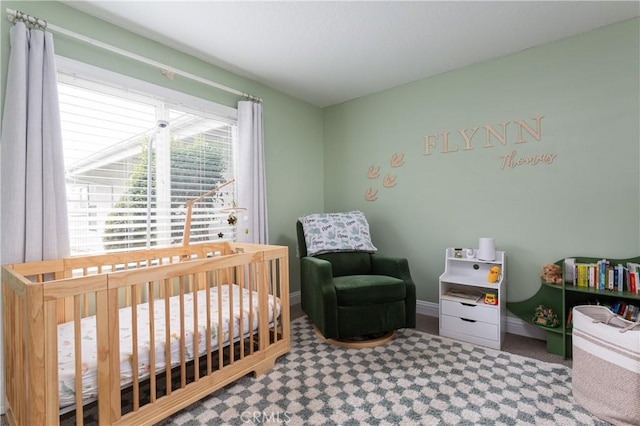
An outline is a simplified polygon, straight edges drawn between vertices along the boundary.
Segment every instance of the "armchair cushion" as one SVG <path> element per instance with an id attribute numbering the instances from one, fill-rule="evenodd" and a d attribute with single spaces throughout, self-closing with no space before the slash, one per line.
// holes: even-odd
<path id="1" fill-rule="evenodd" d="M 386 303 L 404 300 L 406 296 L 405 283 L 401 279 L 380 275 L 352 275 L 350 276 L 336 277 L 333 281 L 336 290 L 337 302 L 339 306 L 353 306 L 368 305 L 378 303 Z"/>

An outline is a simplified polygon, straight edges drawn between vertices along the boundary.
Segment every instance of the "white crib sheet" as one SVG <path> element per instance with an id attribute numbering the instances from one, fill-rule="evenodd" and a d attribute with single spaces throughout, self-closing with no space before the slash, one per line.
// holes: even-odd
<path id="1" fill-rule="evenodd" d="M 249 291 L 234 284 L 221 286 L 223 330 L 223 346 L 229 344 L 231 320 L 233 325 L 233 339 L 238 339 L 241 332 L 246 336 L 249 332 L 249 314 L 250 310 Z M 74 322 L 69 322 L 58 325 L 59 396 L 61 408 L 75 404 L 75 383 Z M 97 399 L 97 365 L 95 316 L 81 319 L 82 357 L 82 389 L 84 402 Z M 132 339 L 133 331 L 131 307 L 120 309 L 120 360 L 121 386 L 125 387 L 133 382 L 133 343 Z M 137 306 L 138 336 L 138 370 L 140 379 L 148 378 L 150 371 L 150 348 L 149 305 L 144 303 Z M 156 372 L 163 371 L 165 367 L 165 300 L 156 300 L 154 304 L 155 350 Z M 171 368 L 180 364 L 180 303 L 179 296 L 172 296 L 170 300 L 170 332 Z M 194 354 L 194 337 L 193 293 L 184 294 L 184 315 L 186 359 L 191 360 Z M 206 354 L 206 294 L 204 289 L 197 293 L 198 305 L 198 330 L 199 336 L 198 355 Z M 218 291 L 216 286 L 210 289 L 211 323 L 211 340 L 212 350 L 218 349 Z M 276 299 L 274 318 L 274 298 L 270 295 L 268 299 L 269 315 L 269 323 L 280 316 L 280 302 Z M 254 315 L 251 329 L 256 331 L 258 324 L 258 301 L 257 292 L 253 292 L 251 301 Z M 242 302 L 243 326 L 240 331 L 240 308 Z M 232 300 L 233 321 L 230 314 L 230 299 Z"/>

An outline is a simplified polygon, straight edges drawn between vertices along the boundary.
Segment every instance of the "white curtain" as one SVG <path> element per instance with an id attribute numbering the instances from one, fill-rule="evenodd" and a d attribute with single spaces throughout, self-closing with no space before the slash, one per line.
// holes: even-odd
<path id="1" fill-rule="evenodd" d="M 267 210 L 263 127 L 262 104 L 250 101 L 239 101 L 238 106 L 238 167 L 237 178 L 238 206 L 247 209 L 246 214 L 239 214 L 238 241 L 259 244 L 268 244 L 268 233 Z"/>
<path id="2" fill-rule="evenodd" d="M 23 22 L 17 22 L 10 30 L 11 51 L 9 60 L 0 146 L 1 193 L 1 260 L 3 264 L 36 261 L 65 257 L 70 254 L 63 158 L 53 40 L 52 34 L 38 29 L 28 29 Z"/>

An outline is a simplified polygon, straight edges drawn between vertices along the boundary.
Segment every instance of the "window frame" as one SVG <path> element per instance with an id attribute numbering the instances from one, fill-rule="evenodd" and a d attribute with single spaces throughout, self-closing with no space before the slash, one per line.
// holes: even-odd
<path id="1" fill-rule="evenodd" d="M 140 95 L 147 100 L 151 98 L 158 98 L 159 103 L 168 104 L 170 110 L 173 106 L 178 107 L 180 111 L 214 119 L 233 122 L 236 131 L 232 133 L 231 139 L 232 161 L 231 167 L 232 179 L 236 179 L 238 170 L 237 147 L 237 109 L 161 86 L 128 76 L 58 55 L 56 55 L 56 70 L 71 75 L 77 74 L 83 81 L 88 82 L 95 81 L 102 89 L 104 85 L 113 86 L 119 97 L 124 89 L 134 99 Z M 122 251 L 124 250 L 109 250 L 103 246 L 101 250 L 89 251 L 90 254 L 99 254 Z M 146 247 L 127 248 L 126 251 L 148 248 L 150 243 L 146 243 Z M 164 247 L 168 244 L 154 244 L 153 247 Z M 237 233 L 233 232 L 231 240 L 236 238 Z M 71 210 L 67 217 L 71 218 Z M 76 255 L 81 253 L 72 253 Z M 87 217 L 91 217 L 90 213 Z"/>

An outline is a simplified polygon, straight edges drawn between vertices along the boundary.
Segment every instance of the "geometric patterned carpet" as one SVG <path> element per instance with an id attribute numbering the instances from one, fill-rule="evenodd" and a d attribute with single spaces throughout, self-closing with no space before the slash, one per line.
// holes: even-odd
<path id="1" fill-rule="evenodd" d="M 409 329 L 399 330 L 395 340 L 381 347 L 366 349 L 345 349 L 322 342 L 315 335 L 305 316 L 292 322 L 292 351 L 278 360 L 273 370 L 257 378 L 247 376 L 167 419 L 160 425 L 227 425 L 260 424 L 319 425 L 414 425 L 453 424 L 522 425 L 607 425 L 576 404 L 571 393 L 571 368 L 562 365 L 549 363 Z"/>

